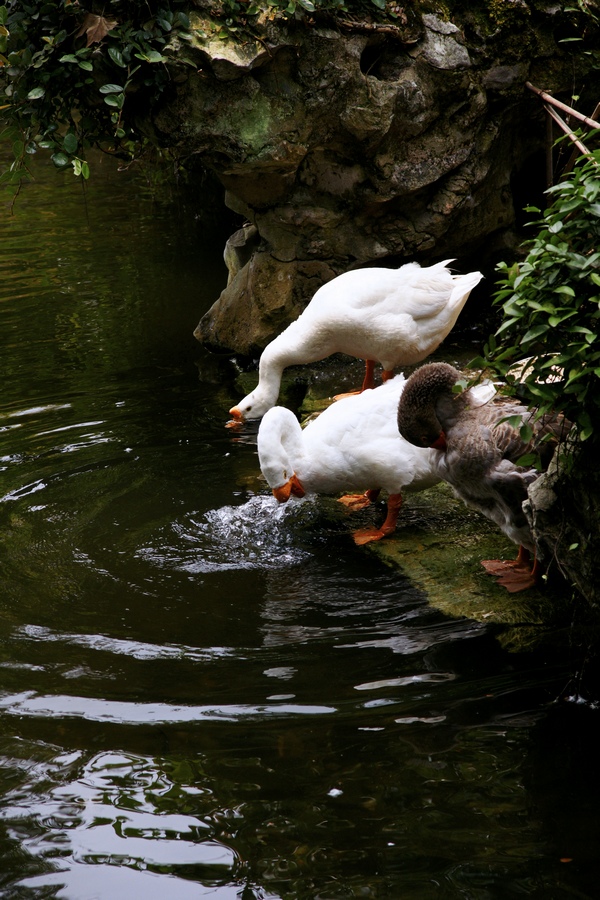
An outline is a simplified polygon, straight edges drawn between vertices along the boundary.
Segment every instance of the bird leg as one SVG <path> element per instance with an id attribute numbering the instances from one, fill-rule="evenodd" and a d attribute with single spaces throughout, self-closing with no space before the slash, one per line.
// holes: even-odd
<path id="1" fill-rule="evenodd" d="M 375 363 L 373 360 L 367 359 L 365 362 L 365 375 L 361 389 L 361 393 L 362 392 L 368 389 L 373 389 L 375 385 L 374 378 L 374 371 Z"/>
<path id="2" fill-rule="evenodd" d="M 382 382 L 384 383 L 390 380 L 394 377 L 394 370 L 385 370 L 385 368 L 382 372 Z"/>
<path id="3" fill-rule="evenodd" d="M 372 528 L 354 532 L 353 536 L 354 542 L 358 545 L 362 545 L 370 542 L 379 540 L 390 534 L 395 530 L 402 503 L 402 494 L 389 494 L 387 504 L 387 513 L 386 518 L 380 529 Z"/>
<path id="4" fill-rule="evenodd" d="M 536 557 L 531 567 L 531 554 L 526 548 L 520 546 L 517 558 L 513 560 L 483 560 L 482 565 L 488 573 L 495 576 L 498 584 L 506 588 L 509 592 L 514 593 L 534 587 L 539 581 L 541 574 L 541 567 Z"/>
<path id="5" fill-rule="evenodd" d="M 357 395 L 368 389 L 372 389 L 375 385 L 374 376 L 375 361 L 367 359 L 365 362 L 365 376 L 360 390 L 358 391 L 347 392 L 342 394 L 335 395 L 333 399 L 336 401 L 338 400 Z"/>
<path id="6" fill-rule="evenodd" d="M 349 511 L 355 511 L 367 507 L 372 502 L 376 501 L 381 489 L 371 489 L 362 494 L 353 494 L 345 495 L 339 498 L 338 501 L 348 508 Z"/>

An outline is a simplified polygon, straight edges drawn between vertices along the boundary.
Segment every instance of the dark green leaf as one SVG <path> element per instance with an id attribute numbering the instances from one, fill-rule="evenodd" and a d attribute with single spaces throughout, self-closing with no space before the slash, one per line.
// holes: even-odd
<path id="1" fill-rule="evenodd" d="M 61 152 L 55 153 L 51 156 L 52 161 L 57 168 L 62 168 L 68 165 L 70 161 L 68 156 Z"/>
<path id="2" fill-rule="evenodd" d="M 528 343 L 538 339 L 539 337 L 547 332 L 550 326 L 546 324 L 541 324 L 543 325 L 538 325 L 528 330 L 525 334 L 522 339 L 522 343 Z"/>
<path id="3" fill-rule="evenodd" d="M 124 61 L 122 52 L 117 47 L 111 46 L 108 49 L 108 53 L 113 62 L 118 66 L 122 68 L 126 68 L 126 64 Z"/>
<path id="4" fill-rule="evenodd" d="M 76 152 L 78 145 L 78 141 L 76 136 L 72 132 L 68 132 L 65 136 L 62 143 L 63 149 L 66 153 L 70 154 L 74 154 Z"/>
<path id="5" fill-rule="evenodd" d="M 124 94 L 109 94 L 104 97 L 104 101 L 108 106 L 115 107 L 120 109 L 123 107 L 125 98 Z"/>

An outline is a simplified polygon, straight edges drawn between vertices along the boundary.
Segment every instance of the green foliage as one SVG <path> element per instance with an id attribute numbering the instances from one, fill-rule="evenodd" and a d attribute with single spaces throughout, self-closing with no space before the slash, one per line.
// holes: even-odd
<path id="1" fill-rule="evenodd" d="M 189 20 L 178 0 L 136 3 L 125 0 L 108 0 L 96 8 L 92 1 L 85 10 L 76 0 L 9 0 L 0 10 L 0 139 L 12 146 L 13 161 L 0 177 L 0 184 L 16 192 L 27 173 L 27 157 L 41 149 L 50 151 L 53 163 L 60 169 L 70 168 L 85 179 L 90 175 L 85 150 L 91 146 L 102 147 L 127 159 L 139 153 L 143 141 L 135 126 L 135 111 L 142 98 L 150 106 L 169 84 L 171 77 L 167 63 L 172 59 L 189 27 Z"/>
<path id="2" fill-rule="evenodd" d="M 290 17 L 305 13 L 355 13 L 362 14 L 379 11 L 384 12 L 393 18 L 402 14 L 404 4 L 397 3 L 390 0 L 221 0 L 220 4 L 224 14 L 230 17 L 247 16 L 252 16 L 264 11 L 268 11 L 275 15 Z"/>
<path id="3" fill-rule="evenodd" d="M 539 407 L 540 415 L 550 410 L 561 411 L 575 424 L 580 439 L 600 438 L 600 151 L 596 151 L 591 158 L 582 158 L 573 171 L 549 191 L 553 199 L 551 206 L 533 223 L 538 229 L 536 237 L 525 245 L 530 249 L 524 262 L 510 266 L 501 262 L 497 269 L 503 274 L 494 301 L 503 308 L 504 320 L 485 348 L 485 360 L 473 361 L 488 365 L 519 389 L 527 405 Z M 509 373 L 510 367 L 523 358 L 530 358 L 524 375 Z M 540 215 L 540 209 L 528 208 L 530 212 Z"/>

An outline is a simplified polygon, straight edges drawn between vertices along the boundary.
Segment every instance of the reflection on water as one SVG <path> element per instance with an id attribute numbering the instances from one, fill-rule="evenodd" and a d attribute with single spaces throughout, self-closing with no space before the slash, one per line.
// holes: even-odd
<path id="1" fill-rule="evenodd" d="M 593 737 L 598 713 L 593 702 L 581 703 L 581 688 L 570 680 L 579 663 L 549 649 L 520 655 L 506 653 L 489 627 L 439 614 L 408 580 L 351 543 L 353 523 L 331 498 L 277 504 L 259 475 L 254 427 L 235 434 L 222 427 L 238 391 L 230 359 L 208 354 L 191 338 L 196 322 L 224 285 L 221 233 L 203 227 L 183 189 L 153 194 L 139 175 L 100 170 L 84 201 L 78 185 L 40 167 L 37 183 L 20 197 L 14 217 L 0 221 L 0 368 L 2 379 L 0 413 L 0 895 L 9 897 L 194 898 L 416 898 L 594 897 L 597 893 L 598 795 Z"/>

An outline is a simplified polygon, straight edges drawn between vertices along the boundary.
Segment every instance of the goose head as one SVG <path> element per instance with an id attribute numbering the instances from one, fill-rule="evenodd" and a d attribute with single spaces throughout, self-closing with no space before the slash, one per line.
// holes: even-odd
<path id="1" fill-rule="evenodd" d="M 257 387 L 243 398 L 240 402 L 230 409 L 229 413 L 235 421 L 240 423 L 250 420 L 261 419 L 275 404 L 277 400 L 277 390 L 274 395 L 270 385 L 260 384 Z"/>
<path id="2" fill-rule="evenodd" d="M 300 425 L 291 411 L 282 407 L 274 407 L 266 412 L 259 429 L 257 441 L 260 468 L 276 499 L 281 503 L 286 502 L 291 495 L 303 498 L 305 491 L 295 471 L 295 463 L 300 458 L 302 435 Z"/>
<path id="3" fill-rule="evenodd" d="M 422 448 L 428 447 L 444 450 L 446 446 L 446 434 L 438 416 L 446 409 L 450 409 L 456 398 L 452 391 L 453 387 L 460 378 L 460 373 L 451 365 L 444 363 L 433 363 L 422 366 L 414 372 L 407 381 L 399 402 L 398 413 L 398 428 L 401 434 L 409 443 Z"/>
<path id="4" fill-rule="evenodd" d="M 262 418 L 272 405 L 268 401 L 263 395 L 259 387 L 244 397 L 238 404 L 230 409 L 229 413 L 236 421 L 241 422 L 249 420 Z"/>

